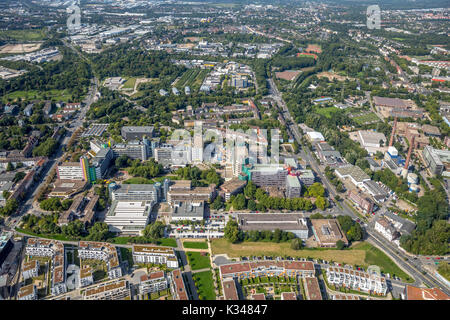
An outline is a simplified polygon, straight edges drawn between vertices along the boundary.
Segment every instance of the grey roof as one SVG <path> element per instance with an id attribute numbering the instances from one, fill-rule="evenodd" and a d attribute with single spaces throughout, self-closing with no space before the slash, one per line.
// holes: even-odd
<path id="1" fill-rule="evenodd" d="M 176 202 L 173 209 L 172 216 L 173 217 L 179 216 L 180 217 L 196 217 L 203 218 L 204 212 L 204 203 L 202 202 L 197 203 L 183 202 Z"/>
<path id="2" fill-rule="evenodd" d="M 301 214 L 297 214 L 269 213 L 270 214 L 262 213 L 249 213 L 247 214 L 238 214 L 237 219 L 240 226 L 243 230 L 273 230 L 277 229 L 284 230 L 308 230 L 307 220 Z"/>
<path id="3" fill-rule="evenodd" d="M 413 222 L 407 219 L 405 219 L 397 215 L 396 215 L 389 211 L 387 211 L 383 214 L 386 216 L 390 218 L 395 221 L 402 223 L 401 232 L 404 233 L 410 234 L 415 228 L 417 226 Z"/>
<path id="4" fill-rule="evenodd" d="M 153 126 L 125 126 L 120 130 L 124 133 L 149 133 L 153 132 L 154 128 Z"/>
<path id="5" fill-rule="evenodd" d="M 113 192 L 116 193 L 124 193 L 143 192 L 156 191 L 154 184 L 120 184 L 122 185 L 118 185 L 118 188 Z"/>
<path id="6" fill-rule="evenodd" d="M 373 180 L 363 181 L 363 186 L 370 192 L 375 199 L 382 199 L 388 196 L 388 192 L 385 190 L 374 181 Z"/>

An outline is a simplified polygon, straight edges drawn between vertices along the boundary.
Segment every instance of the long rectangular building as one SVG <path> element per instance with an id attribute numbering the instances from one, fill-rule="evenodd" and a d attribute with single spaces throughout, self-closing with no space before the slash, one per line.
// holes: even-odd
<path id="1" fill-rule="evenodd" d="M 238 224 L 243 231 L 250 231 L 254 230 L 263 231 L 268 230 L 273 231 L 276 229 L 294 233 L 298 237 L 306 240 L 309 235 L 309 230 L 306 218 L 305 218 L 300 214 L 269 213 L 257 214 L 255 213 L 237 214 Z"/>
<path id="2" fill-rule="evenodd" d="M 83 300 L 130 300 L 131 296 L 130 289 L 128 281 L 121 279 L 117 279 L 113 281 L 105 283 L 101 283 L 95 286 L 89 288 L 84 291 L 83 296 Z"/>
<path id="3" fill-rule="evenodd" d="M 185 285 L 180 269 L 175 269 L 177 270 L 172 271 L 171 276 L 171 286 L 170 286 L 172 294 L 174 298 L 174 300 L 189 300 L 189 298 L 185 288 Z"/>
<path id="4" fill-rule="evenodd" d="M 314 263 L 309 261 L 304 262 L 296 261 L 280 261 L 266 260 L 264 261 L 240 262 L 223 265 L 219 266 L 220 274 L 222 279 L 231 278 L 235 278 L 242 279 L 257 276 L 290 276 L 313 277 L 315 273 Z"/>
<path id="5" fill-rule="evenodd" d="M 135 263 L 143 263 L 166 264 L 170 268 L 178 268 L 178 260 L 176 256 L 173 248 L 164 247 L 151 245 L 133 245 L 133 259 Z"/>
<path id="6" fill-rule="evenodd" d="M 357 271 L 345 268 L 339 267 L 329 267 L 327 270 L 327 280 L 330 284 L 358 290 L 369 293 L 384 295 L 387 293 L 387 286 L 385 278 L 380 276 L 376 274 L 371 274 L 361 271 Z"/>

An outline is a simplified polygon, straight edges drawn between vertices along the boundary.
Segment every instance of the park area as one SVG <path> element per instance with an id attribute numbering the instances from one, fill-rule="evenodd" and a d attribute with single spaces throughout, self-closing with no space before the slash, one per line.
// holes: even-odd
<path id="1" fill-rule="evenodd" d="M 214 283 L 211 271 L 202 271 L 204 272 L 193 273 L 192 275 L 198 294 L 200 300 L 215 300 L 216 298 Z"/>
<path id="2" fill-rule="evenodd" d="M 408 282 L 411 281 L 410 277 L 404 272 L 386 255 L 381 251 L 370 244 L 366 242 L 355 243 L 348 249 L 343 250 L 318 248 L 314 249 L 292 250 L 289 242 L 280 243 L 264 242 L 244 242 L 237 244 L 232 244 L 223 238 L 221 239 L 214 239 L 211 243 L 211 248 L 214 255 L 221 254 L 226 254 L 231 258 L 236 258 L 244 256 L 259 256 L 288 257 L 318 259 L 367 268 L 370 264 L 379 266 L 382 272 L 397 276 Z"/>
<path id="3" fill-rule="evenodd" d="M 48 100 L 70 102 L 73 98 L 71 94 L 70 94 L 68 90 L 61 90 L 53 89 L 55 90 L 43 91 L 34 90 L 20 91 L 15 91 L 8 94 L 2 97 L 2 102 L 5 103 L 11 102 L 15 102 L 19 100 Z"/>
<path id="4" fill-rule="evenodd" d="M 209 254 L 202 252 L 186 252 L 189 264 L 190 265 L 192 270 L 198 270 L 208 268 L 212 267 L 211 266 L 210 261 Z"/>

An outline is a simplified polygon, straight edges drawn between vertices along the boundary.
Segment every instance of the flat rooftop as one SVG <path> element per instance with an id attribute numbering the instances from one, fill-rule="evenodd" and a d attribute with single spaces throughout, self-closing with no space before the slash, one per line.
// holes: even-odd
<path id="1" fill-rule="evenodd" d="M 339 222 L 335 219 L 311 219 L 311 223 L 313 227 L 314 233 L 320 244 L 335 244 L 338 240 L 342 240 L 346 244 L 348 244 L 347 238 L 339 226 Z"/>
<path id="2" fill-rule="evenodd" d="M 244 230 L 272 230 L 276 229 L 285 230 L 308 230 L 307 222 L 302 214 L 266 213 L 248 213 L 243 214 L 238 214 L 237 219 L 240 227 Z"/>

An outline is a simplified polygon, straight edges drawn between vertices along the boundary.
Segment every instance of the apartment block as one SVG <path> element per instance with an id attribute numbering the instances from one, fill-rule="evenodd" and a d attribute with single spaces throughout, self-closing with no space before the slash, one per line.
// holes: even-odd
<path id="1" fill-rule="evenodd" d="M 175 269 L 170 275 L 170 284 L 171 292 L 173 296 L 174 300 L 189 300 L 189 298 L 185 288 L 185 285 L 180 269 Z"/>
<path id="2" fill-rule="evenodd" d="M 340 267 L 329 267 L 327 270 L 327 280 L 330 284 L 361 291 L 369 293 L 384 295 L 387 293 L 387 286 L 385 278 L 382 277 L 376 274 L 370 274 L 365 272 L 348 269 Z"/>
<path id="3" fill-rule="evenodd" d="M 102 242 L 79 241 L 78 249 L 78 254 L 81 259 L 89 259 L 100 260 L 106 262 L 108 273 L 109 279 L 114 279 L 122 276 L 122 271 L 120 266 L 117 252 L 116 247 L 111 244 Z"/>
<path id="4" fill-rule="evenodd" d="M 240 262 L 223 265 L 219 266 L 220 274 L 222 279 L 229 278 L 234 278 L 243 279 L 255 276 L 288 276 L 313 277 L 315 273 L 314 263 L 308 261 L 304 262 L 294 261 L 287 261 L 281 260 L 277 261 L 271 260 L 266 260 L 264 261 Z"/>
<path id="5" fill-rule="evenodd" d="M 152 272 L 152 273 L 141 276 L 139 286 L 139 293 L 143 294 L 147 294 L 156 292 L 164 290 L 168 288 L 168 282 L 165 276 L 163 271 L 159 271 L 155 272 Z"/>
<path id="6" fill-rule="evenodd" d="M 25 280 L 30 278 L 37 277 L 38 275 L 40 264 L 39 266 L 39 261 L 35 260 L 32 260 L 23 264 L 22 272 L 22 276 L 24 279 Z"/>
<path id="7" fill-rule="evenodd" d="M 131 296 L 130 289 L 128 281 L 121 279 L 117 279 L 110 282 L 105 283 L 101 283 L 93 287 L 86 289 L 83 294 L 83 300 L 130 300 Z"/>

